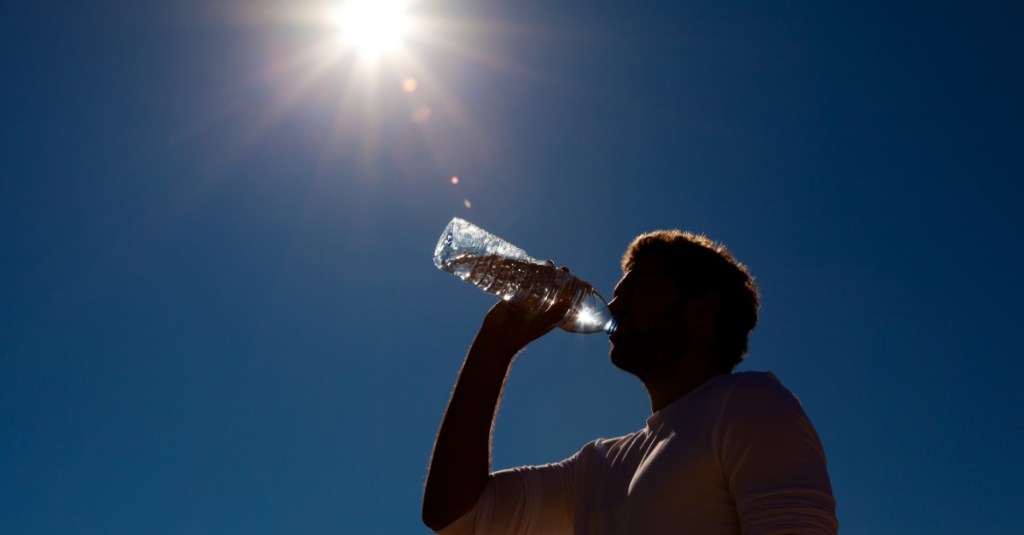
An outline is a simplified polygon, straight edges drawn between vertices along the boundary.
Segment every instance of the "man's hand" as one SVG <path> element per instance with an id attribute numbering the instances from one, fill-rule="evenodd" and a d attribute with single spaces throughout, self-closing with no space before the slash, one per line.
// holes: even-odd
<path id="1" fill-rule="evenodd" d="M 492 348 L 496 353 L 506 354 L 510 351 L 513 355 L 531 343 L 554 329 L 567 313 L 569 306 L 567 302 L 556 303 L 549 310 L 538 313 L 526 311 L 514 304 L 500 300 L 490 310 L 486 316 L 477 337 L 475 344 L 482 344 L 487 348 Z"/>
<path id="2" fill-rule="evenodd" d="M 513 356 L 533 341 L 545 335 L 552 330 L 563 320 L 571 305 L 569 301 L 560 301 L 553 304 L 544 312 L 531 312 L 509 302 L 500 301 L 490 309 L 473 345 L 482 344 L 504 355 L 510 351 Z M 554 267 L 554 262 L 546 261 L 549 266 Z M 562 267 L 562 271 L 568 272 L 568 268 Z"/>

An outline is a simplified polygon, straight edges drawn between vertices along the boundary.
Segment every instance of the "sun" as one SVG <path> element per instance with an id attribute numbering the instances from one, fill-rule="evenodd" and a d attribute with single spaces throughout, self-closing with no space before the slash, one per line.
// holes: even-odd
<path id="1" fill-rule="evenodd" d="M 402 39 L 409 29 L 410 21 L 407 11 L 409 0 L 349 0 L 337 11 L 336 22 L 340 37 L 346 45 L 354 47 L 367 58 L 371 59 L 396 49 L 401 45 Z"/>

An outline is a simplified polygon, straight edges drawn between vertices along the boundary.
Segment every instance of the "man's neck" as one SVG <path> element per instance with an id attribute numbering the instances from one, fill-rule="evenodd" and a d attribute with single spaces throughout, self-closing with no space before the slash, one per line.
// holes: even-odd
<path id="1" fill-rule="evenodd" d="M 652 414 L 656 412 L 684 396 L 717 375 L 727 373 L 710 366 L 703 366 L 696 369 L 692 367 L 680 367 L 671 375 L 643 381 L 651 401 Z"/>

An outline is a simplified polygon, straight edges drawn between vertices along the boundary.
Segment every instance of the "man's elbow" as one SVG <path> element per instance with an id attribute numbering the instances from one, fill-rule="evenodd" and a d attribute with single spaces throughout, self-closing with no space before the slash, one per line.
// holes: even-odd
<path id="1" fill-rule="evenodd" d="M 431 499 L 430 495 L 426 495 L 424 499 L 421 511 L 421 519 L 425 526 L 435 532 L 438 532 L 445 528 L 469 511 L 471 507 L 458 507 L 451 503 L 441 503 L 437 500 Z"/>
<path id="2" fill-rule="evenodd" d="M 432 513 L 425 508 L 421 511 L 421 520 L 426 527 L 435 532 L 438 532 L 448 525 L 441 521 Z"/>

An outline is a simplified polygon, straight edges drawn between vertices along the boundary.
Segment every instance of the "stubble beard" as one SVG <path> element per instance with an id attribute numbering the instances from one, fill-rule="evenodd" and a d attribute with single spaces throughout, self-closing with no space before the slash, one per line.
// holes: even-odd
<path id="1" fill-rule="evenodd" d="M 620 340 L 610 348 L 609 355 L 611 362 L 619 369 L 638 377 L 644 382 L 670 375 L 679 366 L 680 356 L 679 349 L 684 348 L 679 340 L 653 340 L 649 337 L 635 336 L 630 339 Z"/>

